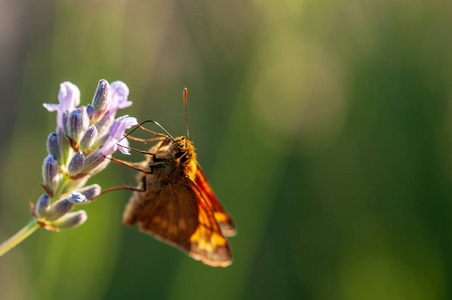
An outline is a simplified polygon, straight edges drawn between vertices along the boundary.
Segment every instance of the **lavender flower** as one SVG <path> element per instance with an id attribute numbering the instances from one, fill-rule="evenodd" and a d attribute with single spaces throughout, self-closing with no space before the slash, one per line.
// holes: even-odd
<path id="1" fill-rule="evenodd" d="M 87 215 L 84 210 L 72 211 L 75 206 L 91 202 L 101 194 L 101 187 L 96 184 L 84 187 L 89 178 L 106 167 L 110 161 L 107 157 L 111 155 L 118 149 L 128 155 L 128 141 L 124 137 L 125 130 L 136 124 L 137 120 L 126 115 L 115 119 L 115 115 L 119 109 L 129 107 L 132 103 L 128 98 L 129 90 L 126 84 L 120 81 L 116 81 L 109 85 L 107 81 L 102 79 L 99 82 L 91 104 L 80 106 L 80 91 L 77 86 L 69 82 L 63 82 L 60 86 L 58 97 L 59 104 L 44 103 L 44 107 L 49 111 L 57 111 L 57 125 L 55 131 L 47 137 L 47 147 L 48 155 L 44 160 L 42 168 L 43 181 L 41 185 L 46 193 L 40 197 L 35 206 L 31 203 L 31 211 L 33 218 L 26 226 L 6 241 L 0 244 L 0 257 L 40 227 L 54 231 L 79 226 L 87 220 Z"/>
<path id="2" fill-rule="evenodd" d="M 94 200 L 100 193 L 101 187 L 97 185 L 83 187 L 87 180 L 93 175 L 104 169 L 110 161 L 106 157 L 111 155 L 118 149 L 125 154 L 129 154 L 128 149 L 118 145 L 119 140 L 123 146 L 128 147 L 128 141 L 124 137 L 125 130 L 138 123 L 136 119 L 127 115 L 114 119 L 117 111 L 121 108 L 126 108 L 133 103 L 127 99 L 129 90 L 126 84 L 120 81 L 115 81 L 110 85 L 105 79 L 100 80 L 91 104 L 79 107 L 80 101 L 80 91 L 77 86 L 69 82 L 61 83 L 58 96 L 59 104 L 43 104 L 48 111 L 57 111 L 57 125 L 56 132 L 49 135 L 47 142 L 48 155 L 43 164 L 43 185 L 47 194 L 43 196 L 38 200 L 34 214 L 41 226 L 55 230 L 81 225 L 87 218 L 86 212 L 82 211 L 70 213 L 74 206 Z"/>

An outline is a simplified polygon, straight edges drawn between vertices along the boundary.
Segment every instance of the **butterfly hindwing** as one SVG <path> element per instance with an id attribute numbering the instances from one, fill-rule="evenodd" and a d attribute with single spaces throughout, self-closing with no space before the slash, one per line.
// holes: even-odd
<path id="1" fill-rule="evenodd" d="M 144 195 L 140 193 L 132 198 L 126 211 L 140 212 L 130 221 L 124 218 L 124 222 L 129 225 L 137 222 L 141 231 L 151 234 L 157 238 L 181 249 L 194 258 L 212 266 L 227 266 L 233 261 L 229 243 L 223 235 L 215 218 L 213 210 L 197 185 L 188 178 L 179 182 L 161 186 L 157 189 L 148 188 Z M 127 212 L 124 217 L 133 215 Z"/>
<path id="2" fill-rule="evenodd" d="M 198 208 L 196 196 L 190 188 L 185 185 L 179 183 L 162 186 L 159 190 L 154 193 L 150 193 L 138 219 L 140 226 L 140 230 L 149 233 L 166 242 L 182 249 L 187 252 L 190 251 L 190 245 L 189 238 L 195 231 L 198 225 Z"/>

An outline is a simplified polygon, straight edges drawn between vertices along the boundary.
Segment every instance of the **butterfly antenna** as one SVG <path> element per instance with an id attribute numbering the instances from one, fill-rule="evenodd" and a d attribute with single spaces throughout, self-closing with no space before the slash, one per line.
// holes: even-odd
<path id="1" fill-rule="evenodd" d="M 156 125 L 165 132 L 165 133 L 171 140 L 175 141 L 175 140 L 171 134 L 161 125 L 156 121 L 152 120 L 147 120 L 140 123 L 141 124 L 136 125 L 136 127 L 128 133 L 122 138 L 118 141 L 118 143 L 129 136 L 131 134 L 136 130 L 139 128 L 141 128 L 143 124 L 148 123 L 152 123 Z"/>
<path id="2" fill-rule="evenodd" d="M 189 139 L 189 133 L 188 126 L 187 109 L 187 98 L 188 92 L 187 88 L 184 88 L 184 93 L 183 91 L 184 97 L 184 105 L 185 117 L 185 121 L 187 136 L 188 141 Z"/>

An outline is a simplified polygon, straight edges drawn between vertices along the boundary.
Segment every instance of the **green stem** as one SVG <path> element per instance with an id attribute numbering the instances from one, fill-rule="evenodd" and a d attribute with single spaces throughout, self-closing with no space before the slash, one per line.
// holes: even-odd
<path id="1" fill-rule="evenodd" d="M 37 220 L 33 218 L 29 223 L 13 236 L 1 244 L 0 245 L 0 257 L 25 239 L 30 235 L 37 229 L 39 228 L 39 226 L 36 221 Z"/>

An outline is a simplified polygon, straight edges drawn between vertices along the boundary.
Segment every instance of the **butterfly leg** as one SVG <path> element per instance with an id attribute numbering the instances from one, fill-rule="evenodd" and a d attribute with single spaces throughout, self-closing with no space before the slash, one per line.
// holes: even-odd
<path id="1" fill-rule="evenodd" d="M 129 190 L 133 191 L 142 192 L 146 191 L 146 176 L 142 176 L 142 182 L 141 187 L 136 187 L 124 185 L 125 186 L 113 187 L 102 190 L 98 197 L 103 194 L 107 193 L 108 192 L 119 190 Z"/>
<path id="2" fill-rule="evenodd" d="M 167 138 L 165 137 L 159 137 L 148 139 L 143 139 L 135 137 L 133 137 L 129 135 L 129 136 L 126 137 L 132 140 L 144 143 L 146 145 L 148 143 L 152 142 L 161 141 Z"/>
<path id="3" fill-rule="evenodd" d="M 118 143 L 117 144 L 117 145 L 132 151 L 146 155 L 155 155 L 152 153 L 144 151 L 129 147 L 122 145 Z"/>
<path id="4" fill-rule="evenodd" d="M 116 163 L 124 165 L 130 168 L 138 171 L 142 173 L 149 174 L 151 174 L 151 172 L 138 167 L 137 164 L 132 163 L 125 161 L 120 160 L 112 157 L 105 157 Z"/>

